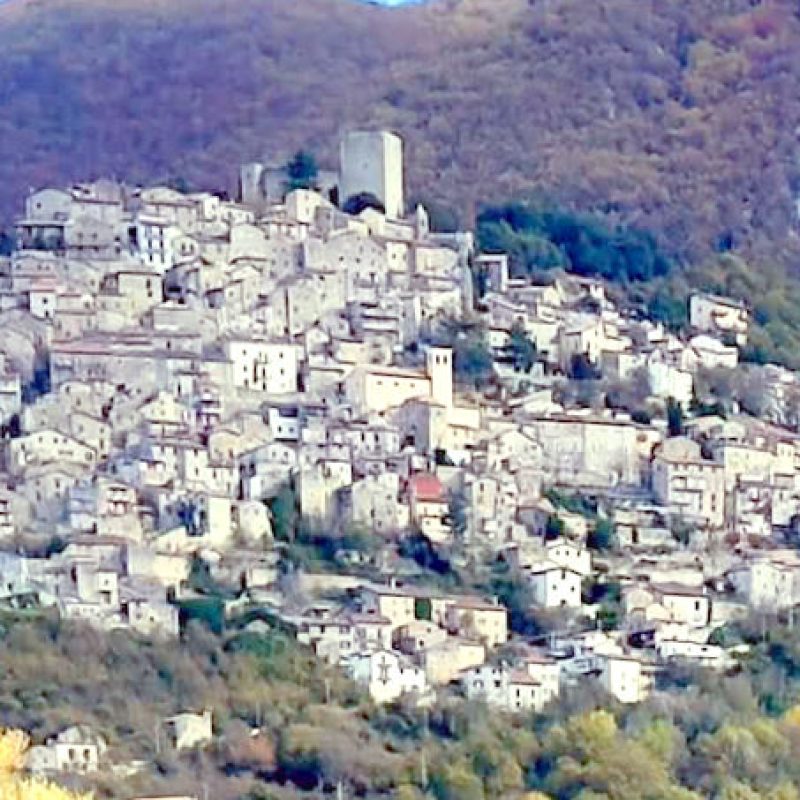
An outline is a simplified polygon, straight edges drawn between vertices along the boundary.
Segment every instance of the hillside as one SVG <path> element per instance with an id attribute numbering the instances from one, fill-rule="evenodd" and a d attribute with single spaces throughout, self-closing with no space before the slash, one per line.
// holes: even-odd
<path id="1" fill-rule="evenodd" d="M 557 798 L 683 800 L 797 800 L 800 775 L 800 706 L 796 706 L 800 643 L 796 631 L 774 625 L 766 642 L 755 620 L 750 628 L 720 629 L 720 636 L 744 636 L 753 649 L 738 675 L 702 675 L 677 666 L 663 675 L 663 690 L 652 701 L 635 707 L 616 705 L 587 687 L 575 687 L 571 701 L 549 706 L 543 715 L 504 716 L 453 697 L 423 712 L 406 704 L 377 708 L 357 693 L 354 687 L 278 632 L 246 633 L 232 629 L 220 636 L 192 624 L 183 635 L 181 646 L 97 631 L 36 615 L 10 616 L 0 614 L 0 711 L 4 724 L 30 731 L 35 743 L 74 724 L 85 725 L 109 743 L 108 762 L 119 767 L 72 780 L 77 788 L 94 790 L 96 800 L 171 793 L 226 800 L 316 800 L 337 795 L 368 800 L 552 800 Z M 177 753 L 158 722 L 174 712 L 204 708 L 214 712 L 214 742 L 206 749 Z M 125 778 L 123 767 L 134 760 L 141 770 Z M 0 790 L 4 777 L 0 752 Z"/>
<path id="2" fill-rule="evenodd" d="M 607 212 L 658 233 L 674 249 L 696 258 L 716 247 L 791 263 L 796 248 L 794 196 L 800 186 L 800 99 L 800 19 L 791 0 L 458 0 L 390 10 L 343 0 L 140 0 L 11 0 L 0 9 L 0 217 L 10 217 L 28 186 L 108 174 L 140 180 L 180 177 L 199 187 L 231 188 L 237 162 L 258 157 L 281 159 L 301 145 L 315 150 L 323 161 L 333 159 L 338 132 L 349 125 L 392 126 L 407 138 L 411 194 L 440 200 L 470 216 L 478 203 L 531 191 L 579 209 Z"/>

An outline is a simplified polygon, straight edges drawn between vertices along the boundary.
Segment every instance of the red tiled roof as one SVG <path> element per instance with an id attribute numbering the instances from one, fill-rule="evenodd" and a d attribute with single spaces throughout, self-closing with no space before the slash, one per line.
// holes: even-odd
<path id="1" fill-rule="evenodd" d="M 438 477 L 434 475 L 425 473 L 420 473 L 411 477 L 409 481 L 409 492 L 415 499 L 423 501 L 439 501 L 443 499 L 444 492 L 442 484 Z"/>

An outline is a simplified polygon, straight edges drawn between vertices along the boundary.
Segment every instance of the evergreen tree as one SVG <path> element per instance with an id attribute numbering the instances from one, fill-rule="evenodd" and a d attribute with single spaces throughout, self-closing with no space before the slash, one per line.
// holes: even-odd
<path id="1" fill-rule="evenodd" d="M 300 149 L 292 158 L 286 166 L 288 178 L 286 185 L 287 192 L 299 189 L 312 189 L 317 188 L 319 168 L 313 155 L 306 151 Z"/>

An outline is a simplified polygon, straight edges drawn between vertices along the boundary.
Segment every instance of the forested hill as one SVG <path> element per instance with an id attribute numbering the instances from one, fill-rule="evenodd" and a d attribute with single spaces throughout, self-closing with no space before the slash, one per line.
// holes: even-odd
<path id="1" fill-rule="evenodd" d="M 796 0 L 458 0 L 392 9 L 336 0 L 13 0 L 0 8 L 0 213 L 8 218 L 29 186 L 108 174 L 144 181 L 178 176 L 199 187 L 229 188 L 238 161 L 259 157 L 282 158 L 300 146 L 311 147 L 324 161 L 333 157 L 337 134 L 348 125 L 390 126 L 407 137 L 411 193 L 438 199 L 469 213 L 478 203 L 532 190 L 568 205 L 615 214 L 696 256 L 711 248 L 744 250 L 791 261 L 800 177 L 800 25 Z"/>

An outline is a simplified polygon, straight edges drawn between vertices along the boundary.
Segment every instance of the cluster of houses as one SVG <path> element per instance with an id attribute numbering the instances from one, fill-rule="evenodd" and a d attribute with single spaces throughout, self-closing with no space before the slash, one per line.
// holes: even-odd
<path id="1" fill-rule="evenodd" d="M 546 286 L 512 277 L 506 255 L 477 253 L 471 232 L 437 233 L 422 206 L 405 213 L 402 142 L 390 132 L 347 133 L 338 169 L 296 187 L 285 170 L 252 163 L 242 168 L 239 200 L 159 186 L 143 188 L 107 181 L 33 191 L 26 200 L 15 253 L 0 261 L 0 424 L 3 435 L 0 484 L 0 603 L 44 605 L 98 626 L 169 637 L 179 634 L 178 604 L 200 591 L 193 580 L 199 562 L 213 580 L 236 590 L 237 604 L 268 599 L 282 623 L 326 661 L 340 665 L 380 703 L 413 694 L 422 703 L 449 687 L 510 711 L 541 709 L 563 689 L 590 676 L 621 702 L 637 702 L 649 693 L 663 664 L 677 660 L 726 669 L 736 655 L 711 642 L 713 629 L 752 610 L 775 611 L 794 607 L 800 591 L 800 558 L 778 542 L 793 531 L 800 502 L 800 438 L 775 416 L 688 416 L 699 373 L 737 369 L 751 319 L 745 305 L 705 293 L 691 296 L 684 336 L 615 306 L 601 282 L 559 274 Z M 466 563 L 504 566 L 525 591 L 532 608 L 586 621 L 536 641 L 510 633 L 508 608 L 484 593 L 450 593 L 426 587 L 398 554 L 397 541 L 412 533 Z M 381 556 L 336 573 L 294 575 L 291 591 L 282 583 L 273 501 L 289 492 L 301 519 L 321 532 L 360 531 L 374 542 Z M 666 418 L 559 403 L 557 390 L 580 363 L 608 381 L 635 383 L 656 407 L 674 404 L 688 412 L 682 431 L 670 430 Z M 465 389 L 458 379 L 458 341 L 443 345 L 436 334 L 444 320 L 479 320 L 494 362 L 491 386 Z M 777 409 L 791 393 L 794 377 L 774 366 L 763 388 Z M 519 332 L 536 344 L 536 363 L 523 370 L 507 354 Z M 70 738 L 43 746 L 42 764 L 72 759 Z M 604 606 L 594 595 L 613 588 L 616 624 L 601 624 Z M 592 546 L 600 526 L 613 531 L 614 549 Z M 593 512 L 577 512 L 564 498 L 590 498 Z M 486 285 L 475 297 L 476 270 Z"/>

